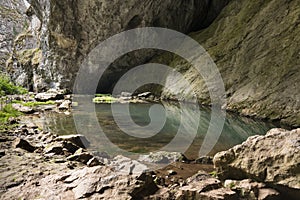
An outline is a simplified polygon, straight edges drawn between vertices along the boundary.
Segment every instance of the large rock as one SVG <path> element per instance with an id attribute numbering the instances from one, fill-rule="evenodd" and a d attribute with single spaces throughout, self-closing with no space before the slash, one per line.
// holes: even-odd
<path id="1" fill-rule="evenodd" d="M 296 197 L 300 195 L 300 129 L 289 131 L 282 129 L 272 129 L 264 136 L 253 136 L 249 138 L 245 142 L 230 149 L 216 154 L 213 160 L 218 176 L 222 179 L 238 179 L 251 178 L 258 181 L 263 182 L 276 188 L 279 192 L 296 199 Z"/>
<path id="2" fill-rule="evenodd" d="M 50 175 L 37 181 L 12 188 L 10 193 L 8 192 L 1 196 L 4 199 L 16 199 L 20 198 L 33 199 L 37 197 L 40 199 L 53 199 L 51 200 L 68 199 L 72 200 L 79 199 L 109 199 L 113 200 L 118 199 L 143 199 L 143 197 L 154 193 L 157 189 L 151 176 L 146 174 L 143 174 L 138 177 L 123 175 L 117 175 L 110 167 L 102 166 L 97 166 L 95 167 L 86 167 L 66 172 L 61 172 L 54 175 Z"/>

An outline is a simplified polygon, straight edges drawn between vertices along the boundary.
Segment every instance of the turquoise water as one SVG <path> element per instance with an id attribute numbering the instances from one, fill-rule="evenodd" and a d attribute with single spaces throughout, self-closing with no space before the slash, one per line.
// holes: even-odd
<path id="1" fill-rule="evenodd" d="M 168 145 L 178 132 L 179 127 L 183 124 L 183 129 L 178 137 L 180 142 L 192 138 L 193 142 L 189 147 L 185 153 L 188 158 L 197 158 L 207 132 L 210 123 L 211 111 L 209 108 L 200 107 L 200 112 L 196 112 L 194 106 L 186 107 L 184 111 L 187 117 L 191 116 L 191 119 L 185 120 L 181 120 L 182 111 L 180 105 L 165 103 L 163 105 L 168 112 L 167 118 L 162 128 L 158 133 L 151 137 L 147 138 L 143 129 L 136 129 L 130 125 L 130 119 L 140 126 L 147 126 L 151 121 L 149 114 L 149 108 L 155 104 L 130 104 L 129 108 L 131 118 L 128 118 L 122 110 L 127 105 L 123 104 L 117 104 L 117 112 L 114 116 L 121 117 L 123 126 L 128 124 L 127 129 L 134 135 L 141 135 L 143 138 L 132 136 L 122 131 L 115 122 L 112 112 L 111 104 L 96 104 L 95 109 L 98 122 L 104 133 L 105 137 L 97 133 L 98 126 L 91 122 L 92 112 L 83 111 L 79 108 L 75 109 L 76 118 L 81 120 L 76 120 L 77 130 L 72 115 L 67 116 L 63 114 L 50 114 L 45 117 L 46 121 L 44 127 L 60 135 L 83 133 L 91 142 L 91 148 L 101 151 L 106 151 L 117 155 L 118 151 L 112 152 L 107 147 L 104 139 L 106 136 L 108 140 L 117 147 L 125 151 L 137 153 L 147 153 L 153 151 L 157 151 Z M 215 140 L 216 143 L 208 154 L 213 155 L 217 152 L 228 149 L 235 145 L 243 142 L 250 136 L 259 134 L 262 135 L 275 126 L 273 124 L 240 116 L 234 114 L 226 113 L 225 123 L 220 136 L 215 132 L 210 133 Z M 177 142 L 170 147 L 170 151 L 175 151 L 181 148 L 184 144 Z M 159 111 L 159 116 L 154 113 L 152 121 L 162 122 L 162 117 Z M 196 122 L 200 122 L 194 136 L 192 128 Z M 195 116 L 199 116 L 198 120 Z"/>

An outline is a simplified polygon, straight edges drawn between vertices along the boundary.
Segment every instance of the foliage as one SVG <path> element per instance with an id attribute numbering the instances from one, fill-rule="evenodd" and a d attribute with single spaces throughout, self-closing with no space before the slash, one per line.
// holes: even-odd
<path id="1" fill-rule="evenodd" d="M 0 94 L 1 96 L 5 95 L 20 94 L 24 94 L 28 92 L 26 89 L 16 85 L 12 83 L 8 77 L 2 74 L 0 74 Z"/>
<path id="2" fill-rule="evenodd" d="M 2 110 L 0 110 L 0 123 L 2 124 L 6 123 L 9 119 L 9 118 L 13 117 L 17 117 L 23 114 L 12 107 L 12 104 L 8 104 L 4 106 Z"/>
<path id="3" fill-rule="evenodd" d="M 215 171 L 213 171 L 209 173 L 212 177 L 216 178 L 217 176 L 217 172 Z"/>

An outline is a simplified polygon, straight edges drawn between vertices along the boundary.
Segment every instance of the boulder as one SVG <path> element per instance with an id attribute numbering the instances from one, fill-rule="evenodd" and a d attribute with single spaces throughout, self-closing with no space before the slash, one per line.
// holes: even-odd
<path id="1" fill-rule="evenodd" d="M 51 100 L 59 100 L 64 99 L 64 95 L 60 91 L 50 90 L 50 91 L 39 93 L 35 95 L 35 99 L 38 101 L 43 101 L 43 102 Z"/>
<path id="2" fill-rule="evenodd" d="M 220 152 L 215 155 L 213 161 L 218 175 L 222 180 L 227 179 L 242 179 L 251 178 L 256 181 L 263 182 L 274 187 L 281 193 L 295 199 L 300 196 L 300 129 L 296 129 L 291 131 L 276 128 L 271 130 L 264 136 L 254 136 L 250 137 L 243 143 L 232 148 L 227 151 Z"/>

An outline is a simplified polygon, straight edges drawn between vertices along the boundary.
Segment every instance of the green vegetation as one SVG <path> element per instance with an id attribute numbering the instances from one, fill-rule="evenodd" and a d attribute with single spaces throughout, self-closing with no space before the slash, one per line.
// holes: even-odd
<path id="1" fill-rule="evenodd" d="M 53 101 L 41 102 L 38 101 L 34 102 L 26 102 L 13 100 L 12 102 L 14 103 L 18 103 L 24 106 L 33 107 L 43 105 L 52 105 L 57 104 Z"/>
<path id="2" fill-rule="evenodd" d="M 2 74 L 0 74 L 0 94 L 1 96 L 5 95 L 20 94 L 24 94 L 28 92 L 26 89 L 16 85 L 12 83 L 8 77 Z"/>
<path id="3" fill-rule="evenodd" d="M 21 115 L 22 115 L 22 113 L 14 109 L 11 104 L 8 104 L 4 106 L 2 110 L 0 110 L 0 123 L 3 124 L 8 123 L 6 122 L 10 119 L 9 118 L 13 117 L 17 117 Z"/>
<path id="4" fill-rule="evenodd" d="M 110 94 L 106 95 L 107 94 L 97 94 L 94 96 L 96 96 L 93 100 L 94 103 L 113 103 L 117 101 L 117 98 L 112 97 Z"/>
<path id="5" fill-rule="evenodd" d="M 217 176 L 217 172 L 215 171 L 213 171 L 209 173 L 212 177 L 216 178 Z"/>

